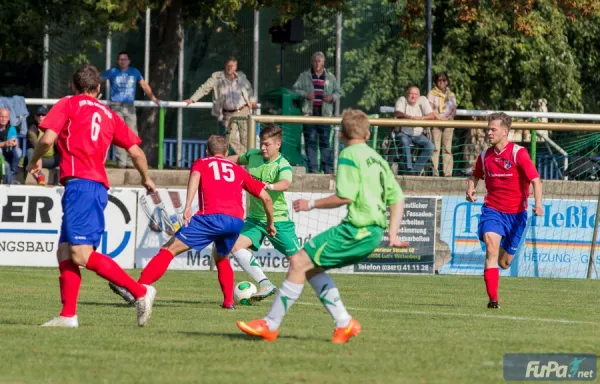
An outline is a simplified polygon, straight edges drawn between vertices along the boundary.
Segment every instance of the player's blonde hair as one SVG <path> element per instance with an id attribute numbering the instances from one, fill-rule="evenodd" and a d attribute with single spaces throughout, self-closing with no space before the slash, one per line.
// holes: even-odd
<path id="1" fill-rule="evenodd" d="M 343 135 L 346 139 L 367 139 L 369 131 L 370 124 L 367 116 L 364 112 L 360 110 L 350 109 L 345 109 L 342 115 L 342 127 L 341 131 Z"/>
<path id="2" fill-rule="evenodd" d="M 281 127 L 277 125 L 267 125 L 267 126 L 261 129 L 259 136 L 261 141 L 273 138 L 277 140 L 282 141 L 283 135 L 283 131 Z"/>
<path id="3" fill-rule="evenodd" d="M 207 141 L 207 149 L 210 155 L 220 155 L 227 156 L 229 148 L 229 144 L 227 140 L 224 136 L 216 135 L 210 135 Z"/>

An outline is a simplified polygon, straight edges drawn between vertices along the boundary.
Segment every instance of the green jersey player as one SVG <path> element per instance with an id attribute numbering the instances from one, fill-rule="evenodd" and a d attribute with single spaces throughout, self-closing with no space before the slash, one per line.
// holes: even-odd
<path id="1" fill-rule="evenodd" d="M 361 325 L 349 315 L 341 300 L 338 289 L 326 270 L 354 264 L 369 256 L 380 244 L 387 226 L 386 211 L 388 205 L 390 210 L 389 229 L 389 246 L 394 247 L 407 247 L 406 243 L 400 241 L 397 235 L 400 227 L 404 206 L 404 196 L 387 162 L 374 150 L 367 145 L 366 140 L 370 137 L 368 117 L 361 111 L 347 110 L 343 112 L 341 138 L 346 147 L 340 154 L 337 166 L 336 179 L 336 194 L 317 200 L 296 200 L 293 207 L 297 211 L 306 211 L 316 208 L 329 209 L 347 205 L 348 213 L 345 219 L 338 225 L 320 234 L 305 244 L 303 249 L 290 258 L 290 266 L 285 280 L 282 284 L 266 317 L 248 322 L 237 321 L 237 325 L 245 333 L 271 341 L 277 338 L 280 325 L 286 313 L 301 294 L 305 280 L 309 282 L 319 298 L 336 323 L 332 343 L 344 343 L 361 331 Z"/>
<path id="2" fill-rule="evenodd" d="M 261 149 L 250 149 L 246 154 L 230 156 L 228 159 L 240 165 L 247 165 L 248 171 L 254 178 L 266 184 L 266 188 L 273 202 L 274 212 L 274 223 L 277 233 L 274 238 L 268 235 L 266 229 L 266 214 L 261 201 L 251 196 L 245 222 L 239 237 L 232 250 L 232 255 L 242 269 L 251 275 L 259 284 L 258 292 L 253 295 L 253 300 L 261 300 L 275 293 L 276 288 L 266 276 L 251 251 L 257 251 L 266 237 L 270 241 L 274 248 L 287 257 L 294 255 L 300 248 L 299 242 L 295 232 L 295 224 L 290 218 L 288 206 L 285 200 L 284 191 L 289 190 L 292 180 L 292 169 L 289 163 L 280 153 L 283 133 L 282 129 L 275 125 L 268 125 L 261 130 L 260 135 Z"/>

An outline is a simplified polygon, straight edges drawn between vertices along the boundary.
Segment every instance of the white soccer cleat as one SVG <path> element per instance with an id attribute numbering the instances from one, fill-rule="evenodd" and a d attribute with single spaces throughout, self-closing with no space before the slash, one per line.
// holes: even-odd
<path id="1" fill-rule="evenodd" d="M 144 327 L 147 323 L 151 317 L 152 311 L 153 303 L 155 299 L 157 291 L 153 286 L 148 285 L 144 285 L 147 289 L 147 294 L 143 297 L 137 300 L 136 301 L 137 317 L 138 327 Z"/>
<path id="2" fill-rule="evenodd" d="M 72 317 L 66 317 L 60 316 L 56 317 L 49 321 L 41 325 L 43 327 L 58 327 L 73 328 L 77 328 L 78 326 L 78 319 L 76 315 Z"/>

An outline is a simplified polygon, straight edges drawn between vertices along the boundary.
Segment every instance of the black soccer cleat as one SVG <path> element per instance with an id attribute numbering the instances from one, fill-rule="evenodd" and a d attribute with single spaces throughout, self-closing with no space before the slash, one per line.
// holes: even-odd
<path id="1" fill-rule="evenodd" d="M 112 291 L 124 299 L 127 303 L 131 305 L 135 303 L 136 299 L 135 298 L 131 293 L 124 288 L 112 283 L 113 282 L 109 282 L 109 286 Z"/>
<path id="2" fill-rule="evenodd" d="M 498 301 L 489 301 L 487 307 L 487 308 L 492 309 L 496 309 L 500 308 Z"/>
<path id="3" fill-rule="evenodd" d="M 235 305 L 232 304 L 227 306 L 223 305 L 222 307 L 223 309 L 230 310 L 236 310 L 236 309 Z"/>

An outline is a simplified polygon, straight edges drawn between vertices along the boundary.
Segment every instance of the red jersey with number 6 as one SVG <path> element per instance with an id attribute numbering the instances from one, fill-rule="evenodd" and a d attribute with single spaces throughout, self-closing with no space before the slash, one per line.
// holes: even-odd
<path id="1" fill-rule="evenodd" d="M 104 164 L 110 147 L 113 143 L 121 148 L 128 149 L 134 145 L 138 145 L 142 142 L 137 135 L 129 128 L 119 116 L 92 96 L 86 95 L 77 95 L 63 98 L 53 107 L 40 125 L 40 129 L 44 130 L 48 129 L 54 131 L 58 136 L 58 153 L 60 157 L 60 182 L 64 185 L 66 178 L 73 177 L 95 181 L 104 185 L 107 189 L 110 187 Z"/>
<path id="2" fill-rule="evenodd" d="M 244 219 L 244 213 L 242 197 L 242 189 L 244 189 L 255 197 L 259 196 L 265 184 L 254 179 L 245 169 L 223 157 L 215 156 L 196 160 L 191 167 L 191 172 L 199 172 L 201 176 L 198 191 L 198 198 L 199 210 L 197 214 L 205 215 L 214 214 L 224 214 L 242 219 Z"/>

